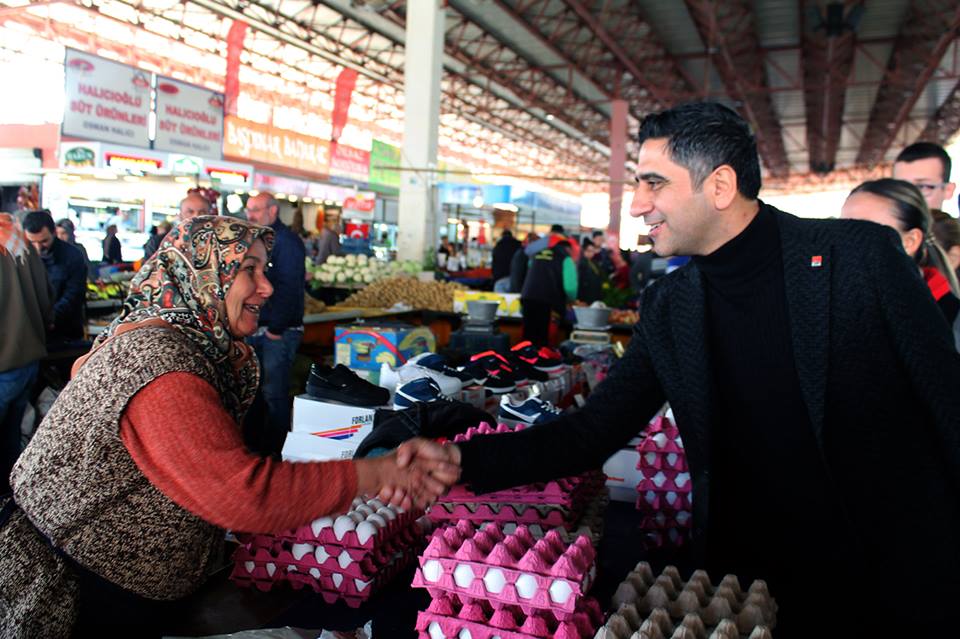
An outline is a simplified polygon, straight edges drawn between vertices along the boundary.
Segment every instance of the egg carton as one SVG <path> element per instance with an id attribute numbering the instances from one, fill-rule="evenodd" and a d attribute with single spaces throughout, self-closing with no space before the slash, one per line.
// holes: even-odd
<path id="1" fill-rule="evenodd" d="M 648 434 L 640 443 L 637 448 L 642 458 L 645 453 L 651 452 L 664 454 L 669 453 L 679 454 L 684 452 L 683 443 L 678 431 L 675 430 L 671 431 L 661 431 Z"/>
<path id="2" fill-rule="evenodd" d="M 554 619 L 549 613 L 539 611 L 527 614 L 516 608 L 508 606 L 494 609 L 483 601 L 463 602 L 455 596 L 445 594 L 432 600 L 427 610 L 419 613 L 416 626 L 420 639 L 510 639 L 579 639 L 593 637 L 596 628 L 603 622 L 603 613 L 594 598 L 586 598 L 580 601 L 577 611 L 570 619 L 561 621 Z"/>
<path id="3" fill-rule="evenodd" d="M 355 499 L 352 509 L 346 513 L 337 517 L 321 517 L 308 524 L 280 533 L 278 537 L 297 543 L 316 543 L 331 546 L 369 550 L 398 534 L 411 534 L 412 525 L 425 513 L 418 510 L 406 512 L 398 508 L 386 505 L 376 499 L 366 500 Z M 413 528 L 412 533 L 417 534 Z"/>
<path id="4" fill-rule="evenodd" d="M 291 548 L 289 543 L 267 537 L 264 544 L 245 544 L 238 548 L 235 555 L 235 563 L 247 561 L 257 563 L 271 562 L 298 566 L 303 572 L 315 568 L 327 573 L 340 573 L 351 577 L 365 579 L 375 574 L 392 560 L 396 553 L 405 550 L 408 546 L 400 544 L 389 544 L 373 551 L 362 551 L 367 553 L 358 558 L 351 556 L 349 549 L 333 549 L 340 551 L 336 554 L 329 554 L 324 546 L 315 546 L 308 544 L 295 544 Z"/>
<path id="5" fill-rule="evenodd" d="M 691 483 L 691 476 L 689 472 L 666 469 L 667 470 L 641 470 L 639 472 L 640 478 L 638 484 L 638 491 L 652 490 L 671 491 L 686 493 L 690 493 L 692 488 Z"/>
<path id="6" fill-rule="evenodd" d="M 637 509 L 647 511 L 653 511 L 674 512 L 685 511 L 689 512 L 692 508 L 692 496 L 690 492 L 679 492 L 672 490 L 659 490 L 648 489 L 639 491 L 637 505 Z"/>
<path id="7" fill-rule="evenodd" d="M 564 507 L 550 505 L 481 503 L 465 504 L 452 504 L 437 502 L 430 508 L 429 517 L 436 522 L 465 520 L 477 524 L 487 522 L 513 522 L 519 524 L 535 524 L 551 528 L 561 526 L 567 527 L 578 521 L 580 513 Z"/>
<path id="8" fill-rule="evenodd" d="M 686 456 L 684 452 L 664 452 L 658 450 L 642 452 L 638 464 L 638 470 L 651 469 L 668 469 L 682 471 L 688 470 Z"/>
<path id="9" fill-rule="evenodd" d="M 505 423 L 501 423 L 494 427 L 486 422 L 482 422 L 476 427 L 470 427 L 463 433 L 456 434 L 453 440 L 455 444 L 468 441 L 476 436 L 501 434 L 515 432 L 522 430 L 527 426 L 521 423 L 515 426 L 511 426 Z"/>
<path id="10" fill-rule="evenodd" d="M 595 552 L 588 537 L 580 537 L 568 546 L 557 531 L 548 532 L 543 539 L 536 540 L 525 527 L 519 527 L 513 535 L 505 535 L 499 527 L 490 525 L 478 531 L 466 521 L 436 533 L 422 555 L 413 586 L 426 588 L 433 597 L 445 592 L 454 592 L 463 600 L 486 599 L 497 607 L 504 605 L 517 605 L 527 614 L 535 609 L 552 609 L 557 618 L 565 618 L 574 613 L 577 601 L 589 590 L 596 573 Z"/>
<path id="11" fill-rule="evenodd" d="M 736 621 L 725 619 L 714 627 L 708 628 L 699 616 L 692 614 L 686 615 L 680 623 L 674 626 L 667 612 L 662 609 L 656 609 L 641 623 L 637 613 L 625 605 L 608 621 L 606 626 L 597 631 L 594 639 L 772 639 L 772 633 L 766 626 L 757 625 L 745 631 L 750 634 L 742 634 Z M 640 622 L 637 626 L 632 625 L 634 621 Z"/>
<path id="12" fill-rule="evenodd" d="M 676 435 L 677 427 L 673 421 L 664 415 L 661 414 L 650 421 L 644 429 L 645 433 L 650 434 L 658 432 L 672 432 Z"/>
<path id="13" fill-rule="evenodd" d="M 700 639 L 718 631 L 729 632 L 730 623 L 719 629 L 724 620 L 733 622 L 740 636 L 750 636 L 758 626 L 771 631 L 776 625 L 777 604 L 770 595 L 766 583 L 760 580 L 754 581 L 746 591 L 742 590 L 736 575 L 726 575 L 716 587 L 712 585 L 706 571 L 696 570 L 687 582 L 683 582 L 676 568 L 670 565 L 655 579 L 647 562 L 640 562 L 618 587 L 611 600 L 617 611 L 608 620 L 605 627 L 610 633 L 596 635 L 601 639 L 629 639 L 640 630 L 645 621 L 658 616 L 671 623 L 696 617 L 704 630 L 700 632 L 699 627 L 689 628 Z M 675 629 L 658 620 L 663 638 L 675 636 Z M 655 632 L 648 628 L 647 634 Z"/>
<path id="14" fill-rule="evenodd" d="M 306 587 L 321 595 L 326 602 L 331 604 L 339 600 L 345 601 L 348 606 L 356 608 L 372 596 L 414 560 L 417 551 L 412 549 L 397 555 L 373 577 L 366 579 L 350 577 L 340 573 L 325 572 L 316 567 L 303 570 L 299 565 L 275 563 L 258 563 L 249 571 L 250 566 L 247 562 L 235 564 L 230 579 L 242 587 L 252 587 L 265 592 L 286 583 L 296 591 Z"/>
<path id="15" fill-rule="evenodd" d="M 605 477 L 598 470 L 581 475 L 544 483 L 536 483 L 495 492 L 478 494 L 462 486 L 456 486 L 443 497 L 444 502 L 472 502 L 545 503 L 570 506 L 581 493 L 593 491 L 605 482 Z"/>
<path id="16" fill-rule="evenodd" d="M 610 500 L 608 490 L 604 487 L 586 506 L 580 518 L 568 527 L 561 526 L 553 527 L 547 527 L 536 524 L 518 524 L 514 522 L 505 522 L 499 523 L 489 522 L 481 523 L 480 526 L 499 525 L 505 534 L 513 534 L 519 526 L 524 526 L 535 539 L 542 539 L 549 531 L 555 531 L 559 534 L 566 544 L 570 544 L 580 536 L 587 536 L 595 548 L 602 538 L 604 527 L 604 514 Z M 454 525 L 449 521 L 446 526 Z"/>
<path id="17" fill-rule="evenodd" d="M 685 546 L 690 539 L 690 530 L 687 528 L 670 528 L 661 530 L 645 530 L 643 534 L 646 546 L 650 548 L 657 548 L 672 547 L 679 548 Z"/>
<path id="18" fill-rule="evenodd" d="M 678 511 L 674 513 L 668 513 L 662 511 L 658 512 L 645 514 L 641 519 L 639 528 L 642 530 L 664 530 L 673 528 L 686 529 L 690 528 L 692 524 L 692 513 L 689 511 Z"/>

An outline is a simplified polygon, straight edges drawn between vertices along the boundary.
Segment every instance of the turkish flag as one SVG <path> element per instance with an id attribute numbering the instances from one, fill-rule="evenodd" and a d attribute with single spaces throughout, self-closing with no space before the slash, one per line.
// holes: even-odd
<path id="1" fill-rule="evenodd" d="M 347 122 L 348 118 L 348 113 L 352 98 L 352 93 L 355 87 L 358 75 L 356 70 L 348 68 L 344 68 L 340 73 L 337 79 L 336 84 L 334 102 L 334 106 L 332 114 L 332 127 L 331 140 L 335 142 L 338 141 Z"/>

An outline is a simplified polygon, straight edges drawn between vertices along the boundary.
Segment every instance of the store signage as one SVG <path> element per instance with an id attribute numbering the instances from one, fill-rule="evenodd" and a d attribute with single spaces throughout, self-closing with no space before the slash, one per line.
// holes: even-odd
<path id="1" fill-rule="evenodd" d="M 222 157 L 223 111 L 224 101 L 223 94 L 204 88 L 162 76 L 157 76 L 156 107 L 157 128 L 154 149 L 194 154 L 209 158 L 218 158 Z"/>
<path id="2" fill-rule="evenodd" d="M 378 140 L 373 140 L 369 162 L 369 184 L 385 186 L 399 189 L 401 185 L 401 174 L 399 170 L 401 163 L 401 149 L 397 147 Z"/>
<path id="3" fill-rule="evenodd" d="M 218 180 L 222 183 L 232 185 L 243 185 L 247 184 L 250 174 L 245 171 L 222 168 L 214 166 L 206 166 L 206 174 L 212 179 Z"/>
<path id="4" fill-rule="evenodd" d="M 170 154 L 170 164 L 172 173 L 177 174 L 181 174 L 196 175 L 202 172 L 202 162 L 201 158 L 187 155 Z"/>
<path id="5" fill-rule="evenodd" d="M 94 168 L 97 166 L 96 161 L 96 152 L 93 148 L 86 146 L 76 146 L 72 147 L 66 147 L 62 149 L 61 156 L 61 166 L 64 168 Z"/>
<path id="6" fill-rule="evenodd" d="M 364 194 L 358 193 L 357 195 L 348 197 L 343 200 L 343 209 L 358 212 L 371 212 L 374 210 L 376 202 L 375 197 L 368 194 Z"/>
<path id="7" fill-rule="evenodd" d="M 142 172 L 157 173 L 163 166 L 163 160 L 151 157 L 144 157 L 121 153 L 105 152 L 104 156 L 105 162 L 108 167 L 136 172 Z"/>
<path id="8" fill-rule="evenodd" d="M 224 155 L 272 164 L 325 175 L 329 166 L 329 143 L 324 140 L 227 115 L 225 119 Z"/>
<path id="9" fill-rule="evenodd" d="M 63 135 L 114 142 L 132 146 L 150 147 L 149 131 L 150 95 L 151 87 L 150 74 L 132 67 L 67 48 L 65 60 L 65 103 L 64 116 L 61 130 Z"/>
<path id="10" fill-rule="evenodd" d="M 369 176 L 370 152 L 353 147 L 336 143 L 330 143 L 330 156 L 329 175 L 334 176 L 345 177 L 360 182 L 367 182 Z"/>

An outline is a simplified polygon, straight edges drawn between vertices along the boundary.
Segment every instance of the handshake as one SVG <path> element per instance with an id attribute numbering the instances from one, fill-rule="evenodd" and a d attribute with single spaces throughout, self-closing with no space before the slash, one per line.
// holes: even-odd
<path id="1" fill-rule="evenodd" d="M 442 445 L 424 438 L 415 438 L 405 442 L 390 454 L 380 457 L 355 460 L 358 474 L 358 493 L 370 495 L 376 494 L 381 501 L 406 509 L 413 507 L 426 508 L 442 495 L 459 480 L 461 455 L 458 447 L 452 444 Z"/>

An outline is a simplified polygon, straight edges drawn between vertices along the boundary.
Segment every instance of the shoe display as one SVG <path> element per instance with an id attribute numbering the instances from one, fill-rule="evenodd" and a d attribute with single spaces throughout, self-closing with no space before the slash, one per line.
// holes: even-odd
<path id="1" fill-rule="evenodd" d="M 548 347 L 542 347 L 538 348 L 528 341 L 524 341 L 513 347 L 511 351 L 514 355 L 536 369 L 548 373 L 555 373 L 561 371 L 564 366 L 562 355 L 558 352 Z"/>
<path id="2" fill-rule="evenodd" d="M 472 384 L 467 384 L 465 381 L 465 385 L 476 385 L 483 386 L 489 377 L 489 373 L 481 366 L 472 362 L 470 362 L 465 365 L 461 366 L 456 369 L 459 373 L 472 379 Z"/>
<path id="3" fill-rule="evenodd" d="M 528 380 L 539 381 L 546 381 L 550 378 L 550 374 L 532 365 L 525 360 L 514 353 L 508 352 L 499 354 L 509 362 L 509 365 L 523 377 Z"/>
<path id="4" fill-rule="evenodd" d="M 536 397 L 530 397 L 519 404 L 514 404 L 507 394 L 500 399 L 499 419 L 504 420 L 520 421 L 529 424 L 538 424 L 553 421 L 561 416 L 561 411 L 548 402 Z"/>
<path id="5" fill-rule="evenodd" d="M 484 384 L 485 388 L 495 394 L 512 392 L 518 383 L 526 382 L 526 379 L 519 379 L 517 373 L 508 363 L 506 359 L 492 351 L 485 351 L 471 357 L 471 363 L 482 368 L 488 376 Z"/>
<path id="6" fill-rule="evenodd" d="M 381 367 L 379 383 L 381 387 L 392 390 L 407 382 L 426 377 L 434 380 L 440 387 L 443 393 L 449 395 L 454 395 L 460 392 L 464 383 L 459 379 L 415 363 L 408 363 L 396 369 L 392 368 L 389 364 L 383 363 Z"/>
<path id="7" fill-rule="evenodd" d="M 373 384 L 361 378 L 347 367 L 340 364 L 332 368 L 313 363 L 311 367 L 309 376 L 306 386 L 307 394 L 316 399 L 330 400 L 354 406 L 371 407 L 376 407 L 388 404 L 390 395 L 388 391 Z"/>
<path id="8" fill-rule="evenodd" d="M 428 377 L 421 377 L 399 385 L 395 393 L 393 406 L 396 411 L 410 408 L 418 402 L 427 403 L 439 401 L 452 401 L 450 397 L 445 395 L 436 381 Z"/>
<path id="9" fill-rule="evenodd" d="M 410 359 L 407 363 L 408 366 L 414 364 L 433 370 L 440 373 L 460 380 L 463 386 L 468 386 L 482 384 L 482 381 L 478 382 L 471 373 L 449 366 L 441 355 L 434 353 L 424 353 Z"/>

